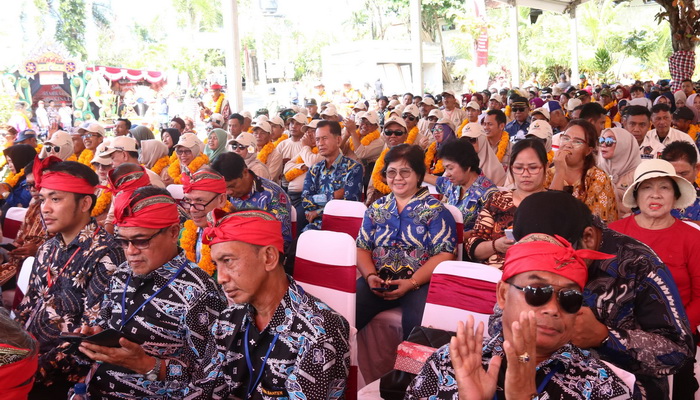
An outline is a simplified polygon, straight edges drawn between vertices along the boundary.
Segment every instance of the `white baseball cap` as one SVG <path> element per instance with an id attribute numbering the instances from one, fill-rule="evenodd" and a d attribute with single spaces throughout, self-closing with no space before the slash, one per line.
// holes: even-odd
<path id="1" fill-rule="evenodd" d="M 462 137 L 476 138 L 480 136 L 485 136 L 486 133 L 482 125 L 476 122 L 467 123 L 462 130 Z M 439 120 L 438 123 L 442 123 Z"/>
<path id="2" fill-rule="evenodd" d="M 439 119 L 442 119 L 443 115 L 442 111 L 438 109 L 434 109 L 429 112 L 428 117 L 435 117 Z"/>
<path id="3" fill-rule="evenodd" d="M 307 121 L 307 117 L 305 114 L 301 113 L 297 113 L 291 118 L 295 121 L 300 124 L 305 124 L 309 121 Z"/>
<path id="4" fill-rule="evenodd" d="M 404 129 L 408 129 L 407 128 L 406 124 L 403 118 L 392 116 L 385 121 L 384 127 L 385 131 L 389 125 L 392 124 L 398 124 L 404 128 Z"/>
<path id="5" fill-rule="evenodd" d="M 420 112 L 417 106 L 413 104 L 410 104 L 403 109 L 402 115 L 408 113 L 415 117 L 418 117 L 420 114 Z"/>
<path id="6" fill-rule="evenodd" d="M 100 157 L 109 157 L 113 153 L 117 151 L 138 151 L 138 147 L 136 139 L 128 136 L 117 136 L 107 145 L 103 151 L 99 153 Z"/>
<path id="7" fill-rule="evenodd" d="M 425 104 L 431 106 L 435 106 L 435 102 L 433 98 L 431 97 L 425 97 L 419 102 L 419 106 L 421 104 Z"/>
<path id="8" fill-rule="evenodd" d="M 271 131 L 271 127 L 269 122 L 262 120 L 261 120 L 257 122 L 252 126 L 254 130 L 259 128 L 268 133 L 272 132 Z"/>
<path id="9" fill-rule="evenodd" d="M 92 122 L 92 123 L 85 124 L 79 128 L 79 131 L 83 130 L 89 132 L 93 133 L 97 133 L 104 137 L 107 135 L 103 126 L 97 123 Z"/>
<path id="10" fill-rule="evenodd" d="M 553 134 L 553 130 L 551 126 L 547 121 L 541 120 L 534 120 L 530 125 L 526 136 L 533 135 L 541 139 L 546 139 L 551 138 Z"/>
<path id="11" fill-rule="evenodd" d="M 366 119 L 370 124 L 377 125 L 379 121 L 378 115 L 377 115 L 376 111 L 370 111 L 365 113 L 359 118 L 362 119 Z"/>
<path id="12" fill-rule="evenodd" d="M 337 116 L 338 114 L 337 110 L 335 106 L 331 104 L 330 104 L 326 106 L 326 107 L 320 114 L 321 117 L 325 116 L 329 116 L 334 117 L 332 116 Z"/>
<path id="13" fill-rule="evenodd" d="M 353 107 L 353 109 L 366 110 L 367 110 L 367 106 L 366 106 L 365 102 L 361 101 L 357 101 Z"/>
<path id="14" fill-rule="evenodd" d="M 269 121 L 269 123 L 274 124 L 280 126 L 284 126 L 284 122 L 280 116 L 273 116 Z"/>
<path id="15" fill-rule="evenodd" d="M 253 147 L 253 153 L 255 150 L 255 148 L 257 141 L 253 135 L 254 134 L 252 134 L 248 132 L 241 132 L 237 137 L 233 139 L 228 141 L 229 146 L 235 142 L 244 146 Z"/>
<path id="16" fill-rule="evenodd" d="M 548 122 L 550 118 L 550 114 L 549 110 L 544 107 L 540 107 L 533 110 L 530 115 L 533 115 L 538 113 L 543 115 Z"/>
<path id="17" fill-rule="evenodd" d="M 476 110 L 480 110 L 481 108 L 477 102 L 472 100 L 467 103 L 466 108 L 471 108 Z"/>

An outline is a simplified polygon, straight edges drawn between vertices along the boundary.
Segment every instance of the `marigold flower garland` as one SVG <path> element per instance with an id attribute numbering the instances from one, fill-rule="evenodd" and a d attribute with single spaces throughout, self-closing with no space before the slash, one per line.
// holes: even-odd
<path id="1" fill-rule="evenodd" d="M 691 124 L 691 125 L 687 133 L 691 138 L 693 141 L 694 143 L 697 139 L 698 131 L 700 131 L 700 129 L 699 125 L 695 124 Z"/>
<path id="2" fill-rule="evenodd" d="M 186 256 L 190 261 L 199 264 L 197 265 L 211 276 L 213 276 L 216 270 L 216 268 L 211 259 L 211 251 L 209 245 L 202 244 L 201 247 L 200 261 L 197 263 L 196 258 L 196 247 L 198 235 L 198 228 L 192 220 L 187 220 L 184 224 L 184 228 L 181 236 L 180 243 L 181 247 L 185 250 Z M 224 211 L 229 212 L 232 210 L 232 204 L 227 201 Z"/>
<path id="3" fill-rule="evenodd" d="M 426 168 L 430 174 L 439 174 L 444 172 L 444 167 L 442 163 L 442 159 L 438 159 L 433 168 L 431 169 L 432 164 L 435 159 L 437 151 L 437 142 L 433 142 L 428 148 L 426 152 L 425 159 L 425 164 Z"/>
<path id="4" fill-rule="evenodd" d="M 455 133 L 455 135 L 457 138 L 461 138 L 462 134 L 462 132 L 467 123 L 469 123 L 469 119 L 465 119 L 459 127 Z"/>
<path id="5" fill-rule="evenodd" d="M 156 162 L 151 169 L 151 170 L 157 174 L 160 174 L 164 168 L 170 164 L 170 158 L 167 156 L 165 156 L 156 161 Z"/>
<path id="6" fill-rule="evenodd" d="M 362 145 L 366 147 L 367 146 L 372 142 L 380 137 L 381 133 L 380 135 L 379 129 L 374 131 L 364 136 L 360 141 Z M 348 142 L 350 147 L 354 152 L 355 148 L 354 141 L 351 137 L 351 140 Z"/>
<path id="7" fill-rule="evenodd" d="M 384 158 L 389 149 L 387 146 L 382 152 L 376 162 L 372 172 L 372 183 L 374 188 L 382 193 L 386 195 L 391 191 L 387 184 L 384 181 L 381 172 L 384 168 Z M 409 144 L 413 144 L 418 134 L 418 128 L 414 126 L 409 133 L 405 143 Z"/>
<path id="8" fill-rule="evenodd" d="M 12 188 L 14 188 L 19 180 L 24 176 L 25 169 L 23 168 L 17 173 L 10 173 L 5 181 L 5 183 L 11 187 Z"/>
<path id="9" fill-rule="evenodd" d="M 508 132 L 504 131 L 503 130 L 502 134 L 501 138 L 500 138 L 497 150 L 497 154 L 498 160 L 502 162 L 504 157 L 506 153 L 510 138 Z"/>
<path id="10" fill-rule="evenodd" d="M 275 147 L 275 148 L 283 141 L 289 138 L 290 137 L 286 134 L 282 134 L 273 144 Z"/>
<path id="11" fill-rule="evenodd" d="M 92 217 L 96 217 L 101 215 L 106 212 L 111 204 L 112 198 L 112 192 L 109 190 L 102 190 L 101 194 L 98 197 L 95 206 L 92 211 L 91 214 Z"/>
<path id="12" fill-rule="evenodd" d="M 180 176 L 182 172 L 179 159 L 177 159 L 168 167 L 168 174 L 173 180 L 175 184 L 181 184 Z M 202 153 L 194 159 L 189 163 L 188 168 L 191 172 L 195 172 L 201 168 L 205 164 L 209 163 L 208 155 Z"/>
<path id="13" fill-rule="evenodd" d="M 94 157 L 94 151 L 86 148 L 82 151 L 78 160 L 79 163 L 89 166 L 92 168 L 91 162 Z"/>
<path id="14" fill-rule="evenodd" d="M 303 170 L 299 168 L 294 168 L 286 172 L 284 175 L 287 182 L 291 182 L 298 177 L 304 174 L 306 171 Z M 295 165 L 303 162 L 302 156 L 298 156 L 294 161 Z M 319 148 L 315 147 L 311 150 L 314 154 L 318 154 L 318 149 Z"/>
<path id="15" fill-rule="evenodd" d="M 78 159 L 75 154 L 71 154 L 65 161 L 76 161 L 77 163 Z"/>
<path id="16" fill-rule="evenodd" d="M 266 164 L 269 156 L 274 149 L 275 149 L 275 147 L 274 143 L 270 142 L 265 145 L 257 155 L 257 159 L 260 161 L 264 164 Z"/>

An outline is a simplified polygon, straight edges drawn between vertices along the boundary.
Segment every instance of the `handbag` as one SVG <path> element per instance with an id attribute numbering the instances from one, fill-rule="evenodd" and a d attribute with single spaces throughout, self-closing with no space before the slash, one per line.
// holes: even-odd
<path id="1" fill-rule="evenodd" d="M 420 371 L 428 356 L 437 349 L 450 342 L 452 336 L 456 336 L 454 332 L 420 326 L 415 326 L 406 340 L 400 344 L 397 353 L 397 359 L 393 370 L 384 375 L 380 380 L 380 394 L 383 399 L 392 400 L 400 400 L 404 398 L 407 387 Z M 433 350 L 428 354 L 429 349 Z"/>

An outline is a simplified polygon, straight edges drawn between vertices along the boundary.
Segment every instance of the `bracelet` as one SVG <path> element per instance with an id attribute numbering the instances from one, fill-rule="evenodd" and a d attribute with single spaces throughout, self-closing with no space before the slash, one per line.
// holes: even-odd
<path id="1" fill-rule="evenodd" d="M 496 243 L 495 245 L 496 240 L 492 240 L 491 242 L 493 251 L 494 251 L 494 254 L 499 254 L 498 250 L 496 248 Z"/>
<path id="2" fill-rule="evenodd" d="M 374 272 L 367 274 L 367 276 L 365 277 L 365 281 L 368 281 L 370 276 L 377 276 L 379 275 L 375 272 Z"/>
<path id="3" fill-rule="evenodd" d="M 410 282 L 414 285 L 414 290 L 419 290 L 420 288 L 420 286 L 414 278 L 410 278 Z"/>

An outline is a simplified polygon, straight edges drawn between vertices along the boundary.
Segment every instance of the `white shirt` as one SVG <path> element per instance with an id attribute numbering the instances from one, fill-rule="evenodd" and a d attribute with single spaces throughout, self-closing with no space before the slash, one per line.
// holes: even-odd
<path id="1" fill-rule="evenodd" d="M 689 135 L 675 128 L 670 128 L 669 132 L 663 140 L 660 140 L 655 129 L 648 131 L 640 147 L 640 154 L 643 159 L 660 158 L 661 154 L 667 145 L 675 141 L 684 141 L 690 143 L 695 149 L 699 160 L 700 158 L 700 153 L 692 139 Z"/>
<path id="2" fill-rule="evenodd" d="M 36 110 L 36 116 L 39 127 L 44 128 L 49 126 L 49 122 L 47 110 L 43 107 L 38 107 Z"/>
<path id="3" fill-rule="evenodd" d="M 277 151 L 281 154 L 283 159 L 291 159 L 297 156 L 301 150 L 302 146 L 301 140 L 295 140 L 291 137 L 285 140 L 284 140 L 277 145 Z"/>

